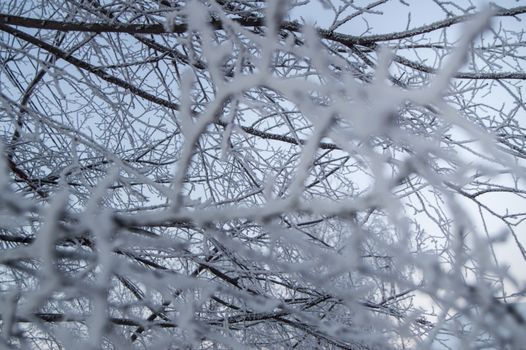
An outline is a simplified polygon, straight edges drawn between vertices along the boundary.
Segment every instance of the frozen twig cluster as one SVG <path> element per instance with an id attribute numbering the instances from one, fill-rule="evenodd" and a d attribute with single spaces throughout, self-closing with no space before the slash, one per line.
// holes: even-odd
<path id="1" fill-rule="evenodd" d="M 102 349 L 257 348 L 429 349 L 468 348 L 518 349 L 526 343 L 525 317 L 518 303 L 526 288 L 504 265 L 496 250 L 501 245 L 517 251 L 518 265 L 526 263 L 526 250 L 519 229 L 526 214 L 512 208 L 524 198 L 525 130 L 521 118 L 526 112 L 522 99 L 526 45 L 522 31 L 513 31 L 513 22 L 524 18 L 526 7 L 491 7 L 484 10 L 437 0 L 428 3 L 445 14 L 427 24 L 387 33 L 368 24 L 406 2 L 304 1 L 175 1 L 53 1 L 43 2 L 7 1 L 0 4 L 0 124 L 3 132 L 0 171 L 0 348 Z M 325 28 L 302 21 L 301 13 L 318 7 L 323 4 L 323 18 L 332 21 Z M 356 33 L 353 24 L 363 17 L 366 34 Z M 452 30 L 462 30 L 458 40 L 449 39 Z M 497 233 L 488 223 L 498 223 L 504 230 Z M 505 201 L 500 208 L 493 198 Z"/>

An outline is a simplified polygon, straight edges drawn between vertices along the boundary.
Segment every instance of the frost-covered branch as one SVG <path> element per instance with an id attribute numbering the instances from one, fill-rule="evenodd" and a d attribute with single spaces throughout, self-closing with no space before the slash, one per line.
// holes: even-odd
<path id="1" fill-rule="evenodd" d="M 463 348 L 518 349 L 525 343 L 523 301 L 526 285 L 519 272 L 526 259 L 523 227 L 525 135 L 523 93 L 526 44 L 519 23 L 526 12 L 525 6 L 476 8 L 468 2 L 428 1 L 425 13 L 400 1 L 200 1 L 106 1 L 52 2 L 0 2 L 0 124 L 2 128 L 0 175 L 0 348 L 145 348 L 255 348 L 434 349 Z M 390 27 L 393 19 L 408 17 L 405 29 Z M 311 13 L 320 21 L 314 25 L 303 19 Z"/>

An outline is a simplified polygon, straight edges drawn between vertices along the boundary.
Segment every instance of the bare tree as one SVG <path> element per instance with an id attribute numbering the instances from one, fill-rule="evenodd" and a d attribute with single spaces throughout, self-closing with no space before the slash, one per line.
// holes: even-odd
<path id="1" fill-rule="evenodd" d="M 525 195 L 524 166 L 526 140 L 524 92 L 526 49 L 523 23 L 526 6 L 476 8 L 470 1 L 380 1 L 142 0 L 65 0 L 31 1 L 7 0 L 0 2 L 0 124 L 3 132 L 0 184 L 0 348 L 87 349 L 272 348 L 415 349 L 476 348 L 518 349 L 525 344 L 525 318 L 517 304 L 526 287 L 505 265 L 499 246 L 518 256 L 517 267 L 526 262 L 525 238 L 520 235 Z M 401 31 L 383 31 L 382 23 L 402 20 L 406 24 Z M 417 2 L 432 20 L 420 23 Z M 318 17 L 319 25 L 302 19 L 307 13 Z"/>

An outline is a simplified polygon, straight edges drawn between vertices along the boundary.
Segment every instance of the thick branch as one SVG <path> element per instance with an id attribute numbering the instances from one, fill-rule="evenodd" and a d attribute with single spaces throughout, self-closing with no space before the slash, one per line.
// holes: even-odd
<path id="1" fill-rule="evenodd" d="M 20 39 L 30 43 L 49 52 L 79 68 L 87 71 L 112 84 L 114 84 L 131 92 L 136 95 L 156 104 L 178 111 L 180 110 L 179 104 L 175 103 L 153 95 L 125 81 L 106 72 L 98 67 L 70 55 L 58 48 L 28 34 L 6 25 L 0 24 L 0 30 L 7 32 Z M 281 141 L 293 144 L 305 144 L 307 140 L 297 140 L 293 137 L 265 132 L 251 127 L 243 126 L 239 126 L 244 132 L 260 138 Z M 333 144 L 321 142 L 319 148 L 326 149 L 339 149 L 339 147 Z M 215 123 L 226 128 L 228 124 L 216 118 Z"/>
<path id="2" fill-rule="evenodd" d="M 117 22 L 111 23 L 94 23 L 72 22 L 49 20 L 45 20 L 6 14 L 0 14 L 0 24 L 7 24 L 25 27 L 52 30 L 90 32 L 127 33 L 132 34 L 148 34 L 185 33 L 188 29 L 187 23 L 173 24 L 168 28 L 161 24 L 143 24 L 121 23 Z M 385 41 L 402 39 L 439 30 L 472 18 L 476 14 L 468 14 L 449 18 L 408 30 L 399 32 L 365 36 L 354 36 L 323 29 L 318 29 L 318 33 L 325 39 L 337 41 L 345 45 L 353 44 L 364 45 Z M 232 20 L 245 27 L 259 27 L 265 25 L 265 19 L 261 17 L 240 17 Z M 501 17 L 506 17 L 515 16 L 526 13 L 526 6 L 520 6 L 509 9 L 499 8 L 494 12 L 494 16 Z M 283 21 L 281 25 L 281 29 L 297 32 L 303 31 L 303 26 L 297 22 Z M 208 23 L 213 29 L 223 29 L 223 23 L 219 20 L 213 20 Z"/>

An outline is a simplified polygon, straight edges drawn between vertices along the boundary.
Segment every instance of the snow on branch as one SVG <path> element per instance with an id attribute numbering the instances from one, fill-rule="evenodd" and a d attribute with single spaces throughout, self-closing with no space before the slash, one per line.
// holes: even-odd
<path id="1" fill-rule="evenodd" d="M 0 348 L 94 349 L 249 348 L 437 349 L 460 348 L 518 349 L 525 344 L 523 299 L 526 285 L 515 272 L 526 260 L 523 236 L 524 162 L 523 90 L 526 41 L 514 22 L 526 13 L 525 7 L 476 9 L 472 5 L 430 0 L 426 6 L 445 13 L 400 31 L 385 24 L 406 10 L 409 17 L 418 15 L 418 8 L 394 1 L 374 1 L 362 6 L 346 1 L 323 1 L 323 11 L 311 1 L 139 1 L 132 3 L 116 0 L 78 4 L 9 2 L 0 4 L 0 123 L 2 130 L 0 181 Z M 318 10 L 321 25 L 303 19 Z M 461 25 L 459 40 L 450 40 Z"/>

